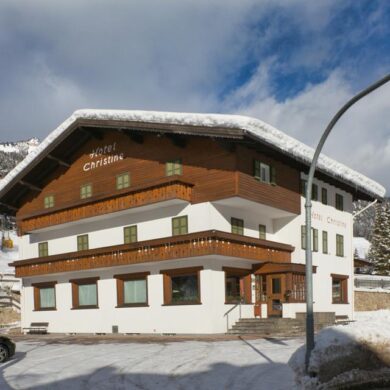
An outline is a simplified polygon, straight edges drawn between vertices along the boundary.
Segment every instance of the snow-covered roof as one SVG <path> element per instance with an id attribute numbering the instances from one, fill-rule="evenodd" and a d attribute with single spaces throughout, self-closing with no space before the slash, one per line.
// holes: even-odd
<path id="1" fill-rule="evenodd" d="M 353 237 L 353 245 L 354 249 L 357 253 L 358 258 L 363 260 L 367 259 L 369 250 L 371 245 L 369 241 L 363 237 Z"/>
<path id="2" fill-rule="evenodd" d="M 0 195 L 26 170 L 29 165 L 36 161 L 40 161 L 50 150 L 51 145 L 68 134 L 77 120 L 87 121 L 91 120 L 125 122 L 132 122 L 204 127 L 218 129 L 239 129 L 249 136 L 276 149 L 298 161 L 309 166 L 314 152 L 312 148 L 289 136 L 259 119 L 237 115 L 205 114 L 147 111 L 109 110 L 99 110 L 86 109 L 76 111 L 45 138 L 40 145 L 34 150 L 0 182 Z M 319 159 L 317 169 L 328 175 L 349 185 L 375 198 L 383 198 L 385 194 L 385 188 L 381 185 L 356 171 L 322 154 Z"/>

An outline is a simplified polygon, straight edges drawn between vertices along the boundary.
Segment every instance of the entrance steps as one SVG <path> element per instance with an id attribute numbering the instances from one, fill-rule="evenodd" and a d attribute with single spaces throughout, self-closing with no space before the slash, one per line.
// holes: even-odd
<path id="1" fill-rule="evenodd" d="M 296 316 L 299 317 L 295 319 L 289 318 L 280 318 L 276 317 L 266 318 L 243 318 L 239 320 L 228 330 L 228 334 L 234 334 L 241 335 L 248 334 L 264 336 L 278 335 L 287 336 L 295 336 L 304 335 L 306 326 L 305 320 L 305 316 Z M 319 330 L 326 326 L 334 324 L 334 321 L 316 321 L 315 317 L 315 330 Z"/>

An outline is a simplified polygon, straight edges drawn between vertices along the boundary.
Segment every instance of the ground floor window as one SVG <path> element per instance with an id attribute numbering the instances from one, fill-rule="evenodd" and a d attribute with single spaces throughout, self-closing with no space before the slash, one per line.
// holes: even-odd
<path id="1" fill-rule="evenodd" d="M 306 294 L 305 275 L 301 274 L 292 274 L 291 278 L 292 280 L 292 288 L 291 293 L 290 300 L 296 302 L 305 302 L 306 300 Z"/>
<path id="2" fill-rule="evenodd" d="M 225 303 L 236 303 L 240 302 L 245 303 L 251 303 L 251 271 L 246 269 L 230 268 L 224 267 L 223 269 L 225 273 Z"/>
<path id="3" fill-rule="evenodd" d="M 47 282 L 41 283 L 33 284 L 34 292 L 34 310 L 56 310 L 56 301 L 55 288 L 56 282 Z"/>
<path id="4" fill-rule="evenodd" d="M 88 278 L 84 279 L 70 280 L 72 284 L 72 301 L 73 309 L 79 309 L 98 308 L 98 293 L 97 282 L 100 278 Z"/>
<path id="5" fill-rule="evenodd" d="M 332 279 L 332 303 L 336 304 L 341 303 L 348 303 L 348 276 L 342 275 L 337 275 L 333 274 L 331 275 Z"/>
<path id="6" fill-rule="evenodd" d="M 197 304 L 201 303 L 200 296 L 200 272 L 204 267 L 191 267 L 193 268 L 188 268 L 168 270 L 160 271 L 163 275 L 164 285 L 164 304 L 168 305 L 193 304 Z"/>
<path id="7" fill-rule="evenodd" d="M 137 273 L 121 275 L 115 275 L 114 277 L 117 281 L 117 303 L 118 307 L 144 306 L 148 306 L 148 299 L 147 276 L 149 275 L 149 271 L 144 273 Z"/>

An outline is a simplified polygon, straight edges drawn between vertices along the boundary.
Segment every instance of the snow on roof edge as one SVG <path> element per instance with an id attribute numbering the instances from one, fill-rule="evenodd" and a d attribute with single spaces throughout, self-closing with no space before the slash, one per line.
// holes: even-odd
<path id="1" fill-rule="evenodd" d="M 274 146 L 284 153 L 296 159 L 309 165 L 314 154 L 314 149 L 291 137 L 272 126 L 258 119 L 239 115 L 210 114 L 168 112 L 155 111 L 123 110 L 82 109 L 75 112 L 48 135 L 38 147 L 34 150 L 0 181 L 0 195 L 16 177 L 20 174 L 35 160 L 39 160 L 44 157 L 44 151 L 60 137 L 77 119 L 94 120 L 108 120 L 141 122 L 209 127 L 236 128 L 246 131 L 259 140 Z M 316 168 L 331 176 L 347 182 L 351 185 L 374 197 L 383 198 L 386 192 L 385 188 L 380 184 L 339 162 L 321 154 Z"/>

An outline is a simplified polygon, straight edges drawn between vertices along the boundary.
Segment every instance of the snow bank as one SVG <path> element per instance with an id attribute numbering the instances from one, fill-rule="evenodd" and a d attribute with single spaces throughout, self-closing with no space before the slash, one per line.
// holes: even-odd
<path id="1" fill-rule="evenodd" d="M 243 130 L 256 139 L 272 146 L 295 159 L 309 165 L 314 153 L 313 149 L 260 120 L 253 118 L 235 115 L 207 114 L 143 111 L 107 110 L 91 110 L 87 109 L 76 111 L 58 127 L 13 170 L 4 179 L 0 185 L 0 192 L 35 159 L 43 158 L 45 150 L 58 138 L 70 128 L 78 119 L 89 120 L 108 120 L 142 122 L 161 124 L 170 124 L 222 128 L 234 128 Z M 355 187 L 360 189 L 374 197 L 385 197 L 385 188 L 376 182 L 338 162 L 322 154 L 318 162 L 318 168 L 329 175 L 346 182 Z"/>
<path id="2" fill-rule="evenodd" d="M 290 359 L 289 364 L 295 373 L 297 383 L 304 389 L 320 389 L 341 388 L 347 383 L 365 383 L 375 377 L 381 378 L 382 381 L 390 381 L 390 310 L 382 310 L 375 312 L 362 312 L 356 313 L 356 322 L 341 326 L 332 326 L 321 331 L 316 337 L 315 346 L 311 356 L 309 367 L 310 376 L 305 374 L 305 346 L 298 349 Z"/>

